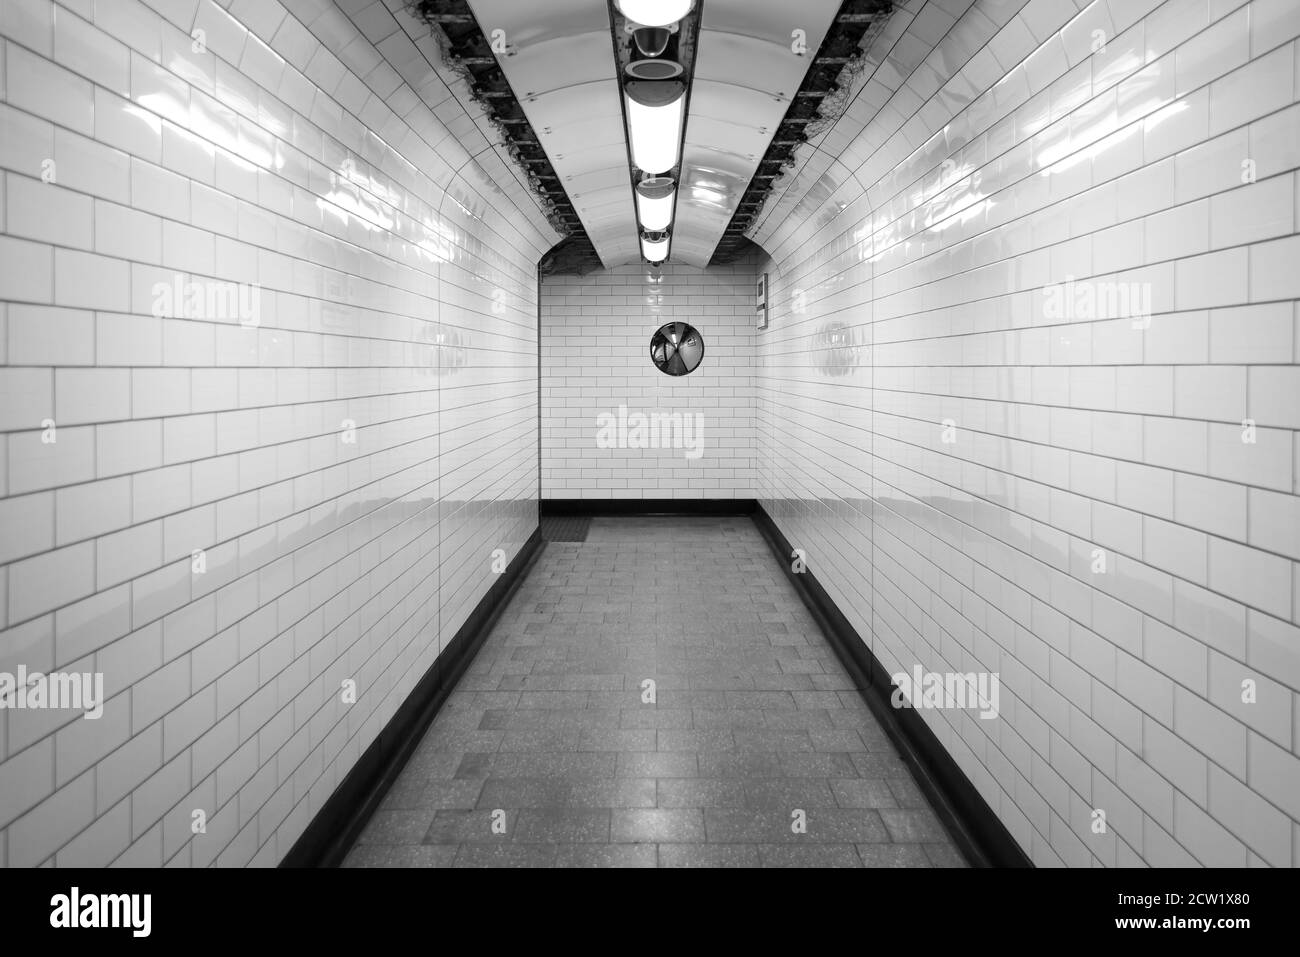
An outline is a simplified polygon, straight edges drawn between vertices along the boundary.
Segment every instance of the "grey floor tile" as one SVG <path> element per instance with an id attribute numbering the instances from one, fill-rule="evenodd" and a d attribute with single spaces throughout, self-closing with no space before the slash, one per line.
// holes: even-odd
<path id="1" fill-rule="evenodd" d="M 746 806 L 752 808 L 789 810 L 794 808 L 829 807 L 837 806 L 837 801 L 828 782 L 822 779 L 790 778 L 745 781 Z"/>
<path id="2" fill-rule="evenodd" d="M 733 709 L 719 710 L 696 708 L 691 711 L 693 727 L 700 730 L 714 729 L 764 729 L 768 727 L 768 713 L 760 709 Z"/>
<path id="3" fill-rule="evenodd" d="M 809 777 L 834 778 L 855 777 L 859 775 L 852 755 L 841 753 L 786 753 L 779 754 L 782 769 L 786 777 Z"/>
<path id="4" fill-rule="evenodd" d="M 739 779 L 665 778 L 658 781 L 658 807 L 666 808 L 746 807 L 745 782 Z"/>
<path id="5" fill-rule="evenodd" d="M 683 729 L 692 727 L 692 711 L 685 709 L 666 710 L 662 711 L 654 708 L 626 709 L 621 712 L 620 727 L 626 729 Z"/>
<path id="6" fill-rule="evenodd" d="M 426 844 L 507 843 L 514 839 L 519 811 L 514 809 L 481 808 L 472 810 L 452 809 L 439 810 L 435 813 L 421 841 Z"/>
<path id="7" fill-rule="evenodd" d="M 868 753 L 854 753 L 849 756 L 858 776 L 866 778 L 894 778 L 898 777 L 909 778 L 911 773 L 906 764 L 901 758 L 893 754 L 873 751 Z"/>
<path id="8" fill-rule="evenodd" d="M 640 729 L 622 728 L 584 729 L 579 736 L 578 750 L 583 751 L 618 752 L 651 752 L 657 750 L 657 741 L 656 730 L 651 728 Z"/>
<path id="9" fill-rule="evenodd" d="M 822 730 L 828 730 L 834 727 L 829 715 L 837 713 L 824 710 L 811 709 L 807 710 L 766 712 L 766 726 L 773 730 L 803 730 L 807 731 Z"/>
<path id="10" fill-rule="evenodd" d="M 345 866 L 619 867 L 690 866 L 961 866 L 965 863 L 750 521 L 744 518 L 592 519 L 585 542 L 549 542 L 346 859 Z M 792 833 L 792 809 L 806 814 L 807 834 Z M 655 680 L 655 701 L 642 701 L 642 681 Z M 493 811 L 504 814 L 505 834 L 493 832 Z"/>
<path id="11" fill-rule="evenodd" d="M 923 846 L 918 844 L 865 844 L 857 847 L 865 867 L 898 868 L 928 868 L 933 866 L 932 861 L 926 854 Z"/>
<path id="12" fill-rule="evenodd" d="M 830 781 L 830 786 L 839 805 L 846 808 L 892 808 L 898 806 L 898 802 L 887 781 L 879 779 L 847 779 Z"/>
<path id="13" fill-rule="evenodd" d="M 659 848 L 659 867 L 720 868 L 724 867 L 741 868 L 761 866 L 758 849 L 755 845 L 661 844 Z"/>
<path id="14" fill-rule="evenodd" d="M 704 812 L 709 842 L 726 843 L 872 843 L 889 841 L 889 836 L 876 810 L 867 809 L 813 808 L 770 809 L 708 809 Z M 794 826 L 798 820 L 794 814 L 801 810 L 803 831 L 796 831 Z"/>
<path id="15" fill-rule="evenodd" d="M 577 780 L 571 782 L 567 803 L 571 807 L 637 808 L 656 807 L 656 780 L 651 778 L 617 778 L 611 779 Z"/>
<path id="16" fill-rule="evenodd" d="M 697 777 L 700 773 L 698 756 L 694 753 L 686 752 L 675 753 L 663 752 L 633 752 L 618 754 L 616 775 L 626 777 L 676 778 L 687 777 Z"/>
<path id="17" fill-rule="evenodd" d="M 734 751 L 735 747 L 733 732 L 727 729 L 689 730 L 661 730 L 657 731 L 657 749 L 662 752 Z"/>
<path id="18" fill-rule="evenodd" d="M 726 777 L 748 779 L 761 779 L 778 778 L 784 776 L 780 755 L 759 753 L 730 753 L 718 752 L 701 754 L 699 764 L 701 777 Z"/>
<path id="19" fill-rule="evenodd" d="M 853 844 L 822 844 L 810 845 L 790 844 L 758 845 L 761 867 L 773 867 L 859 868 L 864 865 Z"/>
<path id="20" fill-rule="evenodd" d="M 493 756 L 489 772 L 490 777 L 560 777 L 565 778 L 614 777 L 616 755 L 612 753 L 580 752 L 521 752 L 517 753 L 500 753 Z"/>
<path id="21" fill-rule="evenodd" d="M 657 846 L 652 844 L 568 844 L 558 846 L 554 866 L 580 868 L 654 868 L 658 866 Z"/>
<path id="22" fill-rule="evenodd" d="M 358 845 L 415 845 L 421 843 L 425 833 L 437 811 L 431 807 L 412 810 L 377 810 L 363 829 L 357 841 Z"/>
<path id="23" fill-rule="evenodd" d="M 492 763 L 492 755 L 483 753 L 469 753 L 461 756 L 454 773 L 455 779 L 476 779 L 485 778 L 489 773 Z"/>
<path id="24" fill-rule="evenodd" d="M 870 750 L 855 729 L 842 729 L 838 730 L 812 730 L 809 734 L 813 749 L 819 752 L 864 752 Z"/>
<path id="25" fill-rule="evenodd" d="M 893 777 L 888 779 L 888 785 L 899 807 L 912 808 L 930 808 L 929 802 L 915 782 L 910 778 Z"/>
<path id="26" fill-rule="evenodd" d="M 480 730 L 476 728 L 453 727 L 444 729 L 435 726 L 421 743 L 421 748 L 431 748 L 438 751 L 457 752 L 493 752 L 499 749 L 504 733 L 498 730 Z"/>
<path id="27" fill-rule="evenodd" d="M 417 810 L 424 807 L 424 793 L 430 782 L 427 778 L 402 775 L 388 790 L 379 805 L 379 810 Z M 464 782 L 472 784 L 475 782 Z"/>
<path id="28" fill-rule="evenodd" d="M 555 866 L 557 855 L 556 845 L 500 844 L 466 844 L 460 848 L 453 866 L 459 868 L 547 868 Z"/>
<path id="29" fill-rule="evenodd" d="M 923 844 L 926 855 L 934 867 L 953 868 L 964 868 L 969 866 L 964 856 L 954 845 L 946 843 Z"/>
<path id="30" fill-rule="evenodd" d="M 698 809 L 656 809 L 616 809 L 612 812 L 611 837 L 612 842 L 639 843 L 673 843 L 700 842 L 704 840 L 705 830 L 703 813 Z"/>
<path id="31" fill-rule="evenodd" d="M 475 807 L 482 788 L 482 782 L 474 779 L 455 779 L 451 780 L 433 780 L 426 783 L 419 794 L 420 806 L 437 810 L 446 809 L 469 809 Z"/>
<path id="32" fill-rule="evenodd" d="M 570 782 L 559 778 L 491 778 L 480 783 L 481 790 L 475 806 L 480 809 L 507 809 L 561 807 L 566 806 L 571 788 Z"/>
<path id="33" fill-rule="evenodd" d="M 505 731 L 498 750 L 499 753 L 533 752 L 566 752 L 577 751 L 581 733 L 576 729 L 550 728 L 534 728 Z"/>
<path id="34" fill-rule="evenodd" d="M 543 844 L 610 843 L 610 809 L 560 808 L 531 808 L 519 811 L 514 836 L 515 842 Z"/>
<path id="35" fill-rule="evenodd" d="M 403 782 L 418 780 L 450 779 L 454 777 L 463 759 L 463 754 L 452 752 L 437 752 L 430 750 L 417 750 L 408 760 L 401 773 L 399 780 Z"/>
<path id="36" fill-rule="evenodd" d="M 347 855 L 342 866 L 346 868 L 432 868 L 451 867 L 460 848 L 454 845 L 357 845 Z"/>
<path id="37" fill-rule="evenodd" d="M 880 814 L 892 840 L 898 843 L 943 843 L 950 839 L 942 823 L 932 811 L 922 808 L 909 809 L 881 809 Z"/>
<path id="38" fill-rule="evenodd" d="M 809 732 L 803 730 L 767 729 L 741 729 L 733 732 L 737 750 L 752 752 L 809 752 L 814 750 Z"/>

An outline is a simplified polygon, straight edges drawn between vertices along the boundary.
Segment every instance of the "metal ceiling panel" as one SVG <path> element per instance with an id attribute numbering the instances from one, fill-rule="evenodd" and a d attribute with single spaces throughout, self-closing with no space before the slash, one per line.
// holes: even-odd
<path id="1" fill-rule="evenodd" d="M 702 267 L 707 265 L 776 130 L 839 9 L 839 0 L 705 0 L 684 145 L 681 178 L 670 259 Z M 807 51 L 798 56 L 793 49 L 798 40 Z"/>
<path id="2" fill-rule="evenodd" d="M 496 54 L 502 70 L 568 195 L 602 263 L 607 267 L 640 260 L 640 256 L 624 126 L 608 8 L 605 0 L 547 0 L 543 3 L 524 3 L 519 0 L 468 0 L 483 34 L 491 39 L 496 30 L 504 31 L 506 54 Z"/>

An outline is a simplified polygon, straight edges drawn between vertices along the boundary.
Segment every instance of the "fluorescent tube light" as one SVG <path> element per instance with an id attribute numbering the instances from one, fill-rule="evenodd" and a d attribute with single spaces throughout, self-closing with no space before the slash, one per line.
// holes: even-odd
<path id="1" fill-rule="evenodd" d="M 685 91 L 677 97 L 664 105 L 645 105 L 631 96 L 626 96 L 626 107 L 632 159 L 636 167 L 645 172 L 657 175 L 668 172 L 677 165 L 680 149 L 684 115 Z"/>
<path id="2" fill-rule="evenodd" d="M 640 25 L 650 27 L 662 27 L 670 25 L 680 20 L 690 12 L 694 4 L 694 0 L 616 0 L 616 5 L 626 18 Z"/>
<path id="3" fill-rule="evenodd" d="M 655 241 L 642 236 L 641 245 L 643 256 L 652 263 L 659 263 L 667 259 L 669 248 L 669 238 Z"/>
<path id="4" fill-rule="evenodd" d="M 654 232 L 666 230 L 671 226 L 676 190 L 672 180 L 665 177 L 655 177 L 638 184 L 636 188 L 638 219 L 643 230 Z"/>

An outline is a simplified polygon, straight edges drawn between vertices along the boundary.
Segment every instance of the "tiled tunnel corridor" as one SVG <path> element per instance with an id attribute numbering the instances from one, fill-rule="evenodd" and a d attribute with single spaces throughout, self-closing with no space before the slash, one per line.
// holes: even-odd
<path id="1" fill-rule="evenodd" d="M 928 868 L 923 895 L 901 869 L 857 896 L 955 906 L 1003 893 L 987 910 L 1014 931 L 1007 903 L 1143 874 L 1093 907 L 1107 916 L 1163 867 L 1233 877 L 1300 867 L 1300 0 L 0 0 L 0 876 L 17 889 L 109 890 L 119 868 L 166 893 L 237 870 L 257 908 L 310 867 L 372 890 L 414 868 Z"/>

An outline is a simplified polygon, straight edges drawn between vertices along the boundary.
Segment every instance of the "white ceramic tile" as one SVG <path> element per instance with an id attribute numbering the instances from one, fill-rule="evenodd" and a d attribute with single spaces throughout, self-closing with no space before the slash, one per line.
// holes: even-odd
<path id="1" fill-rule="evenodd" d="M 1210 347 L 1208 355 L 1214 362 L 1251 364 L 1256 363 L 1270 364 L 1292 351 L 1294 333 L 1292 317 L 1293 304 L 1284 302 L 1212 310 L 1209 317 Z"/>
<path id="2" fill-rule="evenodd" d="M 1211 246 L 1217 248 L 1285 236 L 1294 232 L 1294 178 L 1289 175 L 1281 175 L 1214 196 L 1211 205 Z"/>
<path id="3" fill-rule="evenodd" d="M 94 138 L 103 144 L 130 155 L 159 162 L 161 156 L 161 119 L 155 114 L 101 87 L 94 87 Z"/>
<path id="4" fill-rule="evenodd" d="M 1221 132 L 1290 105 L 1294 100 L 1294 49 L 1288 45 L 1253 60 L 1248 64 L 1216 81 L 1210 86 L 1210 133 Z"/>
<path id="5" fill-rule="evenodd" d="M 14 365 L 52 366 L 92 365 L 95 361 L 95 339 L 93 314 L 87 311 L 63 309 L 14 303 L 9 306 L 7 323 L 8 341 L 8 362 Z"/>
<path id="6" fill-rule="evenodd" d="M 6 59 L 6 98 L 11 105 L 86 135 L 91 135 L 93 128 L 92 84 L 87 80 L 41 56 L 13 44 L 8 44 Z"/>
<path id="7" fill-rule="evenodd" d="M 130 94 L 130 53 L 127 47 L 107 36 L 85 19 L 61 10 L 54 23 L 54 59 L 64 67 L 123 97 Z"/>
<path id="8" fill-rule="evenodd" d="M 48 245 L 0 235 L 0 296 L 12 301 L 39 303 L 51 303 L 53 299 L 53 252 Z"/>
<path id="9" fill-rule="evenodd" d="M 94 18 L 95 25 L 109 35 L 118 39 L 128 46 L 152 59 L 157 59 L 160 51 L 160 40 L 161 20 L 155 13 L 138 0 L 122 0 L 122 3 L 104 4 L 95 3 Z"/>
<path id="10" fill-rule="evenodd" d="M 1073 7 L 1033 4 L 1030 47 L 1012 55 L 1013 28 L 990 45 L 995 56 L 1028 55 L 1036 98 L 1019 100 L 1013 130 L 1034 152 L 985 155 L 978 173 L 995 203 L 968 230 L 914 237 L 923 198 L 905 185 L 935 174 L 949 139 L 983 136 L 989 122 L 971 110 L 953 119 L 923 106 L 934 90 L 915 73 L 887 107 L 847 113 L 832 135 L 886 147 L 857 172 L 877 213 L 845 222 L 826 207 L 835 190 L 800 150 L 797 177 L 764 212 L 754 237 L 770 255 L 757 267 L 773 274 L 773 326 L 757 334 L 757 481 L 760 498 L 790 540 L 837 555 L 835 568 L 818 577 L 883 661 L 929 663 L 956 645 L 997 642 L 986 616 L 948 611 L 973 572 L 1002 582 L 990 600 L 1008 613 L 1032 600 L 1079 621 L 1115 650 L 1115 699 L 1143 717 L 1140 735 L 1093 715 L 1103 733 L 1130 742 L 1111 758 L 1092 727 L 1062 722 L 1058 698 L 1032 694 L 981 746 L 989 774 L 1051 726 L 1063 744 L 1029 787 L 993 789 L 1004 820 L 1028 832 L 1026 851 L 1042 861 L 1073 860 L 1080 837 L 1033 810 L 1097 780 L 1113 782 L 1148 815 L 1133 852 L 1147 864 L 1238 864 L 1293 824 L 1296 815 L 1245 775 L 1246 728 L 1282 738 L 1288 733 L 1278 715 L 1246 723 L 1209 679 L 1208 653 L 1228 676 L 1247 659 L 1247 616 L 1254 670 L 1290 695 L 1295 693 L 1293 509 L 1300 458 L 1294 450 L 1297 270 L 1295 170 L 1300 164 L 1290 9 L 1274 2 L 1210 4 L 1202 0 L 1105 3 L 1112 29 L 1132 31 L 1143 52 L 1128 68 L 1094 58 L 1091 89 L 1066 74 L 1071 49 L 1081 49 L 1090 8 L 1072 25 Z M 1151 313 L 1119 321 L 1102 280 L 1137 282 Z M 812 344 L 830 328 L 858 328 L 861 338 L 836 350 L 837 363 L 816 362 Z M 1114 107 L 1117 127 L 1085 163 L 1067 159 Z M 1044 666 L 1027 639 L 1002 658 L 1002 672 Z M 1069 647 L 1072 666 L 1105 672 L 1095 649 L 1084 642 Z M 857 283 L 845 283 L 857 242 L 872 256 Z M 1256 823 L 1224 805 L 1245 793 L 1261 812 Z M 951 417 L 956 439 L 950 451 L 927 425 Z M 943 712 L 925 715 L 940 737 L 959 732 Z M 1086 513 L 1060 493 L 1035 491 L 1045 481 L 1091 503 Z M 1089 188 L 1067 211 L 1053 190 Z M 1050 178 L 1025 165 L 1030 155 L 1057 163 Z M 1046 446 L 1023 456 L 1003 435 Z M 1051 452 L 1071 455 L 1065 479 L 1057 475 Z M 1105 550 L 1105 572 L 1092 570 L 1096 547 Z M 1034 634 L 1045 635 L 1046 613 L 1034 615 Z M 1044 290 L 1064 309 L 1048 314 Z M 920 112 L 905 132 L 897 116 Z M 959 17 L 953 34 L 977 27 Z"/>
<path id="11" fill-rule="evenodd" d="M 1292 366 L 1261 366 L 1250 370 L 1250 387 L 1249 401 L 1250 417 L 1256 420 L 1260 425 L 1287 428 L 1300 428 L 1300 367 Z"/>
<path id="12" fill-rule="evenodd" d="M 1251 5 L 1251 53 L 1256 56 L 1300 35 L 1300 13 L 1294 5 L 1281 0 L 1256 0 Z"/>
<path id="13" fill-rule="evenodd" d="M 1255 791 L 1279 807 L 1294 819 L 1300 812 L 1300 757 L 1283 750 L 1260 735 L 1252 733 L 1249 737 L 1248 753 L 1250 770 L 1248 782 Z"/>
<path id="14" fill-rule="evenodd" d="M 95 251 L 111 257 L 146 263 L 157 263 L 161 260 L 163 242 L 161 221 L 157 217 L 124 205 L 99 201 L 95 205 L 94 213 L 95 235 Z"/>
<path id="15" fill-rule="evenodd" d="M 89 654 L 119 689 L 97 737 L 65 732 L 57 738 L 59 777 L 40 773 L 39 756 L 53 757 L 55 727 L 9 727 L 0 761 L 9 862 L 185 864 L 215 860 L 276 863 L 316 809 L 308 767 L 326 784 L 340 779 L 491 584 L 494 549 L 512 557 L 536 525 L 536 260 L 556 239 L 506 168 L 471 164 L 451 139 L 430 110 L 465 120 L 463 108 L 438 79 L 398 92 L 409 129 L 392 120 L 380 141 L 338 105 L 360 111 L 371 91 L 325 48 L 368 45 L 337 7 L 304 0 L 333 32 L 318 37 L 277 4 L 221 4 L 180 0 L 53 5 L 18 0 L 3 5 L 0 94 L 0 296 L 1 487 L 6 528 L 0 620 L 15 624 L 5 643 L 47 669 L 45 647 Z M 190 767 L 220 772 L 222 807 L 214 806 L 209 851 L 192 856 L 188 822 L 163 816 L 191 790 Z M 371 225 L 323 212 L 335 183 L 310 173 L 309 162 L 365 156 L 367 176 L 349 197 Z M 319 678 L 355 642 L 365 718 L 322 709 Z M 377 618 L 362 631 L 320 610 L 356 578 L 334 562 L 365 564 Z M 224 681 L 224 724 L 217 714 L 217 688 L 238 658 L 204 654 L 214 612 L 253 666 L 247 681 Z M 405 556 L 362 546 L 392 524 L 374 514 L 406 501 Z M 331 102 L 279 59 L 329 62 Z M 295 642 L 292 622 L 305 615 L 320 629 L 315 642 Z M 301 584 L 294 612 L 282 629 L 276 599 Z M 188 33 L 206 28 L 208 52 L 194 55 Z M 474 559 L 439 566 L 442 545 Z M 8 784 L 16 771 L 36 775 L 22 794 Z M 57 442 L 41 442 L 44 419 L 57 419 Z M 248 37 L 284 37 L 282 55 Z M 290 686 L 275 681 L 286 664 L 301 676 Z M 354 421 L 359 442 L 345 445 L 343 419 Z M 394 620 L 406 622 L 389 641 L 375 637 Z M 192 551 L 202 548 L 208 570 L 194 574 Z M 367 18 L 374 21 L 398 22 L 380 5 Z M 420 254 L 436 242 L 447 262 Z M 438 435 L 445 410 L 447 457 Z M 352 533 L 336 521 L 353 511 Z M 367 694 L 374 681 L 395 693 Z"/>
<path id="16" fill-rule="evenodd" d="M 0 33 L 46 57 L 50 56 L 53 42 L 55 13 L 55 6 L 48 0 L 16 0 L 6 6 L 0 17 Z"/>
<path id="17" fill-rule="evenodd" d="M 1250 300 L 1255 302 L 1284 299 L 1294 299 L 1300 296 L 1300 279 L 1296 275 L 1296 271 L 1288 268 L 1300 248 L 1300 236 L 1292 236 L 1258 244 L 1252 247 L 1249 277 L 1250 291 Z"/>
<path id="18" fill-rule="evenodd" d="M 131 415 L 130 386 L 130 371 L 125 369 L 88 369 L 75 368 L 55 370 L 55 420 L 68 425 L 75 425 L 128 419 Z"/>
<path id="19" fill-rule="evenodd" d="M 91 247 L 91 201 L 88 197 L 55 184 L 10 173 L 5 176 L 6 188 L 5 206 L 7 214 L 6 225 L 11 234 L 56 245 L 87 249 Z"/>

